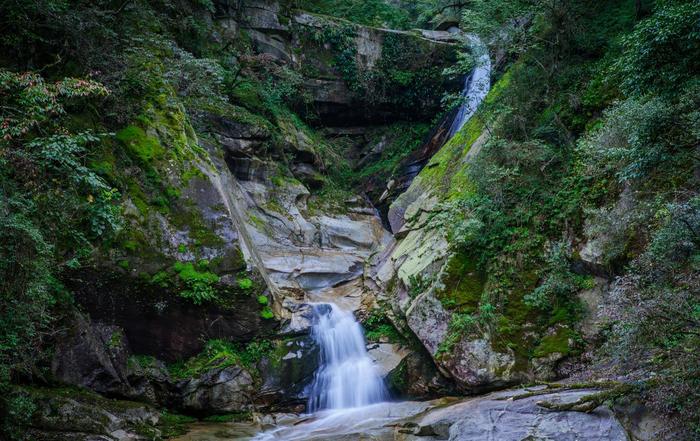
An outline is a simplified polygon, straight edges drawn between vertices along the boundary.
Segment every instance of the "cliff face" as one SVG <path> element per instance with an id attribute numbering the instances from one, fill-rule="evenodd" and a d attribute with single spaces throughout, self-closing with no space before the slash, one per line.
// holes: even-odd
<path id="1" fill-rule="evenodd" d="M 645 58 L 673 52 L 693 71 L 697 35 L 690 2 L 666 2 L 644 20 L 612 1 L 608 8 L 580 8 L 577 2 L 561 2 L 562 9 L 534 10 L 500 23 L 484 23 L 493 9 L 463 18 L 483 31 L 495 66 L 486 98 L 460 131 L 448 138 L 456 111 L 443 113 L 441 100 L 465 84 L 458 71 L 471 69 L 461 35 L 443 31 L 379 29 L 295 9 L 301 2 L 267 0 L 172 2 L 126 2 L 115 10 L 101 4 L 48 1 L 50 9 L 16 2 L 15 13 L 0 21 L 16 38 L 0 41 L 9 55 L 0 55 L 0 227 L 0 333 L 0 391 L 0 415 L 35 415 L 21 420 L 35 438 L 107 436 L 110 440 L 166 437 L 169 416 L 153 409 L 165 408 L 200 417 L 304 410 L 308 385 L 317 367 L 318 349 L 309 335 L 313 302 L 334 301 L 364 322 L 369 351 L 395 395 L 420 399 L 457 393 L 473 394 L 517 384 L 574 377 L 579 383 L 556 390 L 526 390 L 506 412 L 513 425 L 548 431 L 550 419 L 521 423 L 521 415 L 543 415 L 533 396 L 549 396 L 552 410 L 591 410 L 610 400 L 639 440 L 662 426 L 636 398 L 666 412 L 694 415 L 698 307 L 697 80 L 671 62 Z M 470 433 L 464 409 L 492 411 L 511 391 L 418 416 L 398 429 L 401 433 L 447 437 L 454 430 Z M 623 438 L 618 421 L 604 408 L 596 417 L 566 413 L 563 422 L 603 422 L 599 429 Z M 477 418 L 480 436 L 498 433 L 501 427 Z"/>
<path id="2" fill-rule="evenodd" d="M 394 241 L 368 200 L 334 184 L 338 154 L 353 167 L 370 153 L 381 156 L 376 144 L 385 145 L 394 137 L 394 123 L 428 121 L 438 112 L 440 93 L 458 85 L 444 79 L 440 71 L 454 61 L 457 39 L 448 33 L 379 30 L 294 11 L 276 2 L 244 2 L 238 7 L 222 5 L 207 19 L 209 38 L 216 47 L 234 45 L 239 62 L 226 94 L 206 95 L 220 91 L 217 76 L 227 60 L 196 59 L 179 47 L 143 47 L 132 62 L 159 86 L 136 105 L 139 114 L 116 132 L 113 150 L 106 150 L 99 164 L 123 189 L 124 226 L 116 245 L 98 254 L 90 264 L 66 273 L 64 280 L 84 314 L 73 317 L 70 329 L 59 335 L 52 369 L 59 380 L 114 396 L 141 400 L 194 413 L 245 411 L 252 405 L 286 409 L 304 402 L 304 389 L 315 369 L 316 353 L 307 334 L 311 316 L 308 302 L 332 300 L 365 316 L 375 307 L 380 288 L 369 276 L 382 254 Z M 235 345 L 235 354 L 213 348 L 212 341 Z M 342 140 L 345 150 L 339 154 L 336 147 Z"/>

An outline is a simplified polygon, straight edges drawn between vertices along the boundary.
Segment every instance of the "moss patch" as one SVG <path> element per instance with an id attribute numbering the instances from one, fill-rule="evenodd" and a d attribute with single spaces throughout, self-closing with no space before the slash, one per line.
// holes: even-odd
<path id="1" fill-rule="evenodd" d="M 442 281 L 445 287 L 437 292 L 436 296 L 447 309 L 454 310 L 464 313 L 471 313 L 477 310 L 484 289 L 485 279 L 483 272 L 478 269 L 477 261 L 463 253 L 459 253 L 452 256 L 448 262 Z"/>
<path id="2" fill-rule="evenodd" d="M 148 164 L 155 160 L 160 158 L 163 154 L 164 150 L 158 139 L 148 135 L 142 128 L 134 125 L 131 125 L 118 132 L 116 136 L 125 146 L 130 154 L 137 158 L 144 164 Z"/>
<path id="3" fill-rule="evenodd" d="M 536 358 L 545 357 L 551 354 L 559 353 L 565 356 L 573 352 L 573 345 L 569 342 L 573 342 L 576 338 L 576 333 L 568 328 L 563 327 L 558 329 L 556 333 L 543 337 L 533 351 L 533 357 Z"/>

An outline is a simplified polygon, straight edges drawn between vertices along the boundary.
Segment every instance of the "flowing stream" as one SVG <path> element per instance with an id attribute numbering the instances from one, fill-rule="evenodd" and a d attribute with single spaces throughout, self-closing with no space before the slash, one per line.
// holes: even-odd
<path id="1" fill-rule="evenodd" d="M 485 45 L 478 36 L 471 34 L 467 34 L 466 37 L 475 59 L 475 66 L 471 73 L 466 77 L 462 95 L 462 103 L 454 119 L 449 131 L 448 139 L 453 137 L 466 123 L 473 115 L 490 90 L 490 83 L 491 63 L 487 47 Z"/>
<path id="2" fill-rule="evenodd" d="M 361 429 L 365 433 L 381 428 L 388 422 L 405 415 L 391 404 L 386 402 L 389 398 L 389 393 L 373 361 L 368 354 L 362 328 L 351 311 L 346 311 L 331 303 L 313 305 L 314 319 L 312 327 L 312 337 L 320 348 L 319 367 L 309 388 L 309 418 L 301 424 L 274 429 L 257 436 L 254 440 L 296 440 L 323 439 L 327 436 L 335 436 L 353 432 Z"/>
<path id="3" fill-rule="evenodd" d="M 219 426 L 198 425 L 183 440 L 210 440 L 215 439 L 269 441 L 281 440 L 290 441 L 327 441 L 331 439 L 355 439 L 355 435 L 362 434 L 362 439 L 381 436 L 393 431 L 392 426 L 435 405 L 427 402 L 389 402 L 389 393 L 373 361 L 368 354 L 362 328 L 351 311 L 344 310 L 332 303 L 313 304 L 314 319 L 312 329 L 312 336 L 320 349 L 319 367 L 309 388 L 308 414 L 297 416 L 285 421 L 278 420 L 275 426 L 261 433 L 253 426 L 244 424 L 230 425 L 223 429 Z M 475 68 L 466 79 L 462 94 L 463 101 L 449 131 L 450 138 L 458 132 L 474 114 L 489 91 L 491 63 L 487 49 L 476 35 L 466 35 L 467 39 L 476 60 Z"/>
<path id="4" fill-rule="evenodd" d="M 340 409 L 364 406 L 387 400 L 389 395 L 382 379 L 368 354 L 362 328 L 351 312 L 342 310 L 334 304 L 314 304 L 314 323 L 312 329 L 312 335 L 320 349 L 319 369 L 311 386 L 308 410 L 314 412 L 325 409 Z"/>

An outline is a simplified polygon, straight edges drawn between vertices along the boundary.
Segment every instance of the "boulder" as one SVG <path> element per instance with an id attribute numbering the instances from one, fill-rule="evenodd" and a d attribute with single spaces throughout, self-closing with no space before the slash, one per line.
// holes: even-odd
<path id="1" fill-rule="evenodd" d="M 213 369 L 196 378 L 189 379 L 182 389 L 182 408 L 190 412 L 207 414 L 216 413 L 239 412 L 249 410 L 252 404 L 252 397 L 254 393 L 254 380 L 249 372 L 237 366 L 230 366 L 225 368 Z"/>
<path id="2" fill-rule="evenodd" d="M 54 377 L 61 382 L 87 388 L 105 394 L 127 396 L 132 395 L 133 391 L 129 382 L 126 366 L 130 352 L 127 341 L 121 328 L 117 326 L 93 323 L 81 314 L 75 313 L 69 330 L 58 336 L 51 366 Z"/>
<path id="3" fill-rule="evenodd" d="M 319 356 L 319 349 L 311 337 L 307 336 L 302 336 L 278 341 L 272 354 L 262 359 L 258 366 L 263 382 L 256 395 L 256 405 L 265 407 L 267 411 L 277 411 L 290 409 L 297 411 L 303 411 L 308 398 L 306 387 L 311 384 L 318 366 Z"/>
<path id="4" fill-rule="evenodd" d="M 417 418 L 403 430 L 409 433 L 453 441 L 482 440 L 516 441 L 537 440 L 585 441 L 590 440 L 627 441 L 628 437 L 624 429 L 611 410 L 603 406 L 588 413 L 569 411 L 563 412 L 551 411 L 537 405 L 541 401 L 556 403 L 569 403 L 596 392 L 595 390 L 571 390 L 530 397 L 526 396 L 527 390 L 517 390 L 496 393 L 482 397 L 467 399 L 455 404 L 436 408 Z M 408 437 L 407 439 L 426 439 L 421 437 Z"/>
<path id="5" fill-rule="evenodd" d="M 439 358 L 439 366 L 443 367 L 455 381 L 461 389 L 471 392 L 499 388 L 516 382 L 520 377 L 514 372 L 515 364 L 515 358 L 512 352 L 505 353 L 494 350 L 489 340 L 484 338 L 472 339 L 464 336 L 450 352 Z"/>
<path id="6" fill-rule="evenodd" d="M 450 395 L 455 393 L 454 387 L 444 376 L 440 374 L 430 356 L 422 352 L 416 351 L 411 351 L 401 360 L 399 364 L 388 373 L 386 378 L 386 382 L 393 395 L 399 397 L 406 399 L 419 399 L 423 400 L 441 396 Z"/>
<path id="7" fill-rule="evenodd" d="M 31 418 L 30 427 L 27 434 L 29 439 L 40 441 L 68 440 L 83 441 L 131 441 L 160 439 L 160 432 L 156 426 L 160 418 L 160 413 L 146 405 L 127 401 L 109 400 L 88 392 L 62 389 L 32 389 L 29 394 L 36 408 Z"/>
<path id="8" fill-rule="evenodd" d="M 374 363 L 382 378 L 386 379 L 389 375 L 392 372 L 408 357 L 411 352 L 410 350 L 398 344 L 384 343 L 372 343 L 367 346 L 368 354 Z"/>

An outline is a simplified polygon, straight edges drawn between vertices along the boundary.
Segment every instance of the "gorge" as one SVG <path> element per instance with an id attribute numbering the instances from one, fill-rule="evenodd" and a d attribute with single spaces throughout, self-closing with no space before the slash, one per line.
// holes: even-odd
<path id="1" fill-rule="evenodd" d="M 699 97 L 700 11 L 696 0 L 523 1 L 373 0 L 48 0 L 0 2 L 0 281 L 0 439 L 108 441 L 435 440 L 694 440 L 699 435 L 700 231 Z"/>

